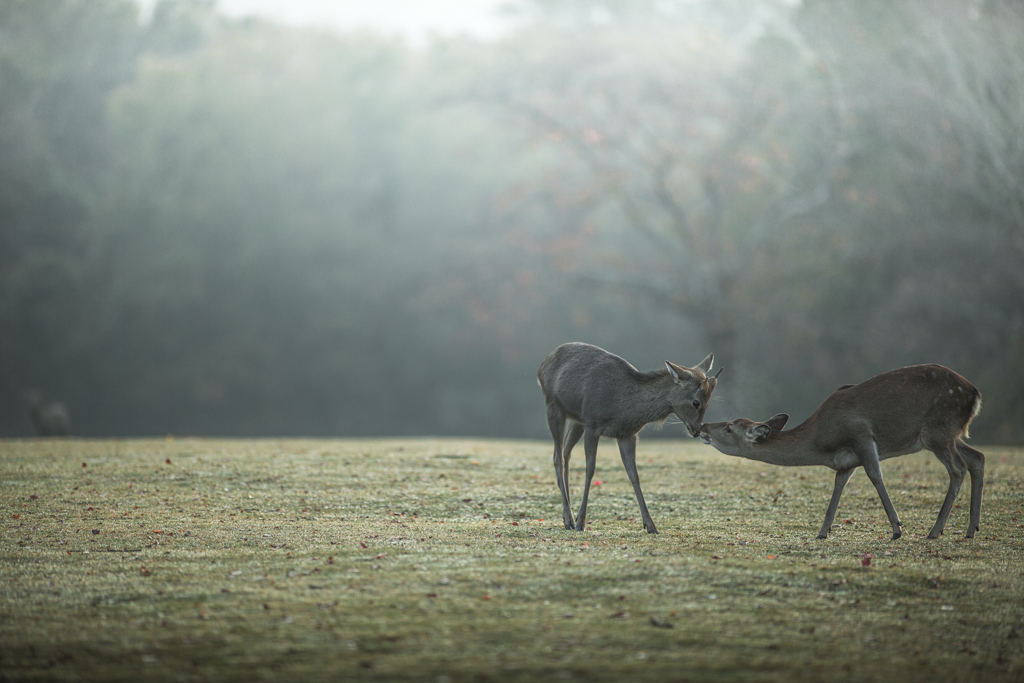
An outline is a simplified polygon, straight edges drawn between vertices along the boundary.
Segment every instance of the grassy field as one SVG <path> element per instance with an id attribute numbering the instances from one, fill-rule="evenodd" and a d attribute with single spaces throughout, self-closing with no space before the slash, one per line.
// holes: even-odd
<path id="1" fill-rule="evenodd" d="M 477 440 L 175 440 L 149 441 L 0 441 L 0 680 L 313 680 L 527 681 L 536 679 L 801 681 L 805 680 L 1024 681 L 1024 449 L 987 448 L 987 484 L 979 536 L 964 541 L 970 487 L 962 491 L 944 538 L 926 540 L 949 479 L 930 453 L 883 462 L 889 492 L 906 528 L 895 543 L 874 489 L 860 470 L 848 485 L 832 537 L 815 540 L 831 492 L 832 476 L 825 468 L 779 468 L 722 456 L 698 442 L 642 441 L 638 458 L 645 495 L 661 535 L 647 536 L 613 442 L 602 442 L 587 532 L 564 531 L 548 443 Z M 575 505 L 582 476 L 582 451 L 574 461 Z"/>

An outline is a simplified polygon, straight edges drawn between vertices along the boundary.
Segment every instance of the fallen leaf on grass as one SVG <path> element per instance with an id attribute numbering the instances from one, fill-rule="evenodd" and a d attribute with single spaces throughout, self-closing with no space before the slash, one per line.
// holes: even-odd
<path id="1" fill-rule="evenodd" d="M 650 617 L 650 623 L 654 626 L 660 628 L 674 628 L 674 624 L 667 622 L 661 620 L 655 617 Z"/>

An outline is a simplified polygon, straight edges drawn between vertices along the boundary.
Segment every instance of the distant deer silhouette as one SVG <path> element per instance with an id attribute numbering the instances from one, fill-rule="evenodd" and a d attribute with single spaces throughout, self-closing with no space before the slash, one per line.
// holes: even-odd
<path id="1" fill-rule="evenodd" d="M 41 391 L 29 391 L 26 398 L 29 408 L 29 415 L 37 435 L 41 437 L 66 436 L 70 433 L 70 419 L 68 411 L 65 405 L 58 401 L 48 401 Z"/>

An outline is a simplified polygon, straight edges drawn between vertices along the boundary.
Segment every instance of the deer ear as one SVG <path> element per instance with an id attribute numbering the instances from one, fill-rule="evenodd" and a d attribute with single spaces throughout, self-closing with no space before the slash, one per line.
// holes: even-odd
<path id="1" fill-rule="evenodd" d="M 706 375 L 710 370 L 712 366 L 714 357 L 713 353 L 709 353 L 705 359 L 695 367 Z"/>
<path id="2" fill-rule="evenodd" d="M 676 383 L 681 383 L 687 380 L 695 380 L 696 378 L 692 370 L 672 363 L 668 361 L 664 361 L 670 375 Z"/>
<path id="3" fill-rule="evenodd" d="M 780 413 L 766 420 L 764 424 L 768 425 L 772 431 L 782 431 L 789 419 L 789 415 L 784 413 Z"/>
<path id="4" fill-rule="evenodd" d="M 765 439 L 771 432 L 771 427 L 764 423 L 759 423 L 748 429 L 748 435 L 753 443 L 759 443 Z"/>

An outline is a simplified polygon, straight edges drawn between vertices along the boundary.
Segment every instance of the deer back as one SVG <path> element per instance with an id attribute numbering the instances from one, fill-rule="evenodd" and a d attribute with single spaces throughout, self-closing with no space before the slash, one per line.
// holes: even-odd
<path id="1" fill-rule="evenodd" d="M 569 343 L 558 347 L 543 361 L 538 372 L 538 380 L 547 399 L 557 405 L 566 416 L 606 436 L 622 439 L 636 433 L 646 424 L 665 420 L 673 412 L 695 424 L 691 431 L 698 428 L 715 382 L 699 370 L 673 366 L 683 379 L 679 382 L 667 368 L 649 372 L 641 372 L 623 359 L 595 346 L 581 343 Z M 700 403 L 700 409 L 692 407 L 694 399 Z M 688 409 L 693 415 L 685 414 Z"/>
<path id="2" fill-rule="evenodd" d="M 867 428 L 881 451 L 890 452 L 905 450 L 917 443 L 929 443 L 936 439 L 944 441 L 966 435 L 968 426 L 980 407 L 980 393 L 976 387 L 957 373 L 940 365 L 928 364 L 905 367 L 883 373 L 861 383 L 840 389 L 831 394 L 805 424 L 812 423 L 822 439 L 835 440 L 846 438 Z"/>

